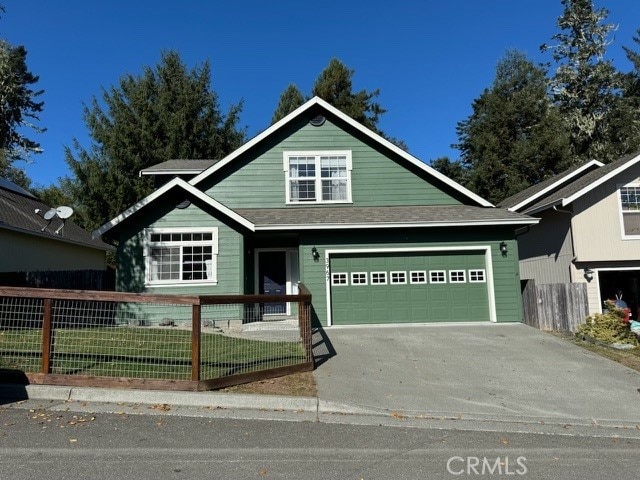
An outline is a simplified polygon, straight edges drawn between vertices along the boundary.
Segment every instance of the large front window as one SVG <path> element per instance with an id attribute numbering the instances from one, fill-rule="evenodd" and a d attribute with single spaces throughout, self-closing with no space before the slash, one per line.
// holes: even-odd
<path id="1" fill-rule="evenodd" d="M 145 246 L 146 268 L 146 283 L 151 285 L 195 283 L 216 283 L 217 235 L 217 229 L 213 228 L 195 230 L 179 229 L 149 229 L 145 230 L 146 242 Z"/>
<path id="2" fill-rule="evenodd" d="M 284 153 L 284 168 L 287 179 L 287 203 L 347 203 L 351 201 L 350 177 L 351 173 L 351 152 L 329 152 L 307 153 Z"/>
<path id="3" fill-rule="evenodd" d="M 619 188 L 622 215 L 623 231 L 624 236 L 640 236 L 640 183 L 633 183 Z"/>

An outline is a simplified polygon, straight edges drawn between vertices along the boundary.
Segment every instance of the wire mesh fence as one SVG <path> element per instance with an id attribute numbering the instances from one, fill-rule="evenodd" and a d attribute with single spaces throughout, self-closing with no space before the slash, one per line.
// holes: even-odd
<path id="1" fill-rule="evenodd" d="M 296 301 L 303 297 L 286 296 L 287 301 L 264 302 L 257 296 L 214 297 L 130 296 L 124 294 L 89 292 L 62 293 L 51 290 L 24 289 L 7 292 L 8 288 L 0 288 L 0 368 L 19 369 L 26 373 L 83 377 L 111 377 L 135 379 L 206 381 L 243 375 L 309 363 L 311 349 L 309 316 L 310 300 Z"/>

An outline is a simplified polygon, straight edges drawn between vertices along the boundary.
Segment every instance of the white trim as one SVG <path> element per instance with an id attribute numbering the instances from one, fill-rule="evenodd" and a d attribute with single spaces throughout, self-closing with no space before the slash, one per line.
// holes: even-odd
<path id="1" fill-rule="evenodd" d="M 420 169 L 461 193 L 481 206 L 491 207 L 495 206 L 459 184 L 377 134 L 365 127 L 325 101 L 318 97 L 314 97 L 274 124 L 233 152 L 189 181 L 190 185 L 196 185 L 201 181 L 222 168 L 235 159 L 312 107 L 317 104 L 349 125 L 385 147 Z"/>
<path id="2" fill-rule="evenodd" d="M 388 273 L 385 271 L 371 271 L 370 274 L 370 285 L 387 285 L 388 283 Z M 378 281 L 374 281 L 374 275 L 378 276 Z M 382 280 L 381 276 L 383 276 L 384 281 L 380 281 Z"/>
<path id="3" fill-rule="evenodd" d="M 327 325 L 329 328 L 333 324 L 332 320 L 330 274 L 330 259 L 332 254 L 390 253 L 420 253 L 458 251 L 485 251 L 485 261 L 486 277 L 489 313 L 489 323 L 497 323 L 497 318 L 493 272 L 491 247 L 488 245 L 475 245 L 473 246 L 439 247 L 420 247 L 376 248 L 352 249 L 325 249 L 325 285 Z"/>
<path id="4" fill-rule="evenodd" d="M 145 269 L 144 272 L 144 281 L 145 287 L 149 287 L 172 286 L 177 287 L 199 285 L 208 285 L 215 286 L 218 282 L 217 278 L 219 233 L 217 227 L 151 227 L 143 229 L 143 253 Z M 180 248 L 180 264 L 179 279 L 162 280 L 152 278 L 152 270 L 153 265 L 150 253 L 152 246 L 164 243 L 169 243 L 168 246 Z M 195 280 L 182 280 L 182 271 L 184 263 L 182 249 L 189 246 L 211 246 L 212 250 L 211 254 L 212 258 L 206 268 L 207 272 L 207 278 Z M 206 240 L 190 241 L 186 241 L 150 242 L 150 236 L 156 234 L 173 234 L 188 233 L 190 234 L 211 233 L 212 237 L 211 241 Z"/>
<path id="5" fill-rule="evenodd" d="M 205 169 L 200 168 L 198 169 L 190 169 L 192 170 L 187 169 L 183 170 L 179 169 L 169 170 L 156 170 L 158 171 L 141 170 L 139 173 L 139 177 L 146 176 L 171 175 L 187 175 L 191 174 L 196 175 L 200 173 Z"/>
<path id="6" fill-rule="evenodd" d="M 427 277 L 427 271 L 425 270 L 415 270 L 409 272 L 409 280 L 410 284 L 428 284 Z M 418 280 L 419 281 L 413 281 L 413 274 L 416 274 L 423 277 L 422 281 Z"/>
<path id="7" fill-rule="evenodd" d="M 622 208 L 621 193 L 620 189 L 626 187 L 640 187 L 640 181 L 636 180 L 625 184 L 616 184 L 616 192 L 618 208 L 618 214 L 620 225 L 621 240 L 636 240 L 640 239 L 640 234 L 636 235 L 627 235 L 625 231 L 624 219 L 625 213 Z M 629 211 L 625 214 L 632 215 L 640 215 L 640 210 L 635 211 Z"/>
<path id="8" fill-rule="evenodd" d="M 306 205 L 329 204 L 352 204 L 351 174 L 353 166 L 352 161 L 352 150 L 309 150 L 307 151 L 283 151 L 283 169 L 285 177 L 285 204 L 299 206 Z M 316 198 L 312 201 L 291 201 L 291 184 L 289 162 L 290 157 L 297 157 L 314 157 L 316 174 L 313 178 L 315 185 Z M 322 194 L 321 157 L 324 156 L 344 156 L 346 163 L 346 190 L 347 198 L 344 200 L 322 200 Z"/>
<path id="9" fill-rule="evenodd" d="M 485 269 L 469 269 L 468 272 L 468 278 L 469 283 L 486 283 L 486 273 Z M 480 271 L 481 273 L 482 279 L 480 280 L 473 280 L 472 277 L 472 272 L 476 272 L 475 273 L 476 276 L 480 276 Z"/>
<path id="10" fill-rule="evenodd" d="M 561 185 L 568 182 L 587 169 L 593 166 L 601 167 L 605 164 L 596 160 L 591 160 L 579 168 L 562 178 L 552 183 L 548 186 L 517 204 L 507 209 L 510 211 L 516 212 L 521 208 L 543 196 L 547 193 L 558 188 Z"/>
<path id="11" fill-rule="evenodd" d="M 94 231 L 92 234 L 93 238 L 99 237 L 124 220 L 160 197 L 165 193 L 175 187 L 180 188 L 207 204 L 251 231 L 255 231 L 255 225 L 235 212 L 198 189 L 181 179 L 176 177 L 140 201 Z"/>
<path id="12" fill-rule="evenodd" d="M 566 206 L 571 203 L 578 198 L 589 192 L 625 170 L 630 167 L 634 165 L 640 161 L 640 154 L 634 157 L 626 162 L 622 165 L 606 174 L 582 189 L 567 198 L 562 198 L 562 206 Z"/>
<path id="13" fill-rule="evenodd" d="M 445 270 L 429 270 L 428 273 L 429 279 L 429 284 L 437 284 L 435 285 L 443 284 L 447 284 L 447 271 Z M 436 274 L 437 279 L 438 278 L 442 277 L 442 281 L 433 281 L 433 277 L 432 274 Z"/>
<path id="14" fill-rule="evenodd" d="M 389 274 L 389 284 L 394 285 L 404 285 L 408 284 L 407 273 L 406 271 L 390 271 Z M 401 274 L 403 278 L 402 281 L 394 281 L 393 279 L 393 275 L 396 274 Z"/>
<path id="15" fill-rule="evenodd" d="M 368 273 L 366 272 L 351 272 L 351 286 L 364 286 L 368 285 Z M 364 282 L 359 281 L 355 282 L 354 281 L 354 277 L 357 275 L 362 276 L 358 279 L 361 280 L 364 278 Z"/>
<path id="16" fill-rule="evenodd" d="M 467 283 L 467 279 L 466 270 L 464 269 L 460 270 L 458 269 L 453 269 L 455 270 L 450 270 L 448 271 L 449 277 L 449 283 L 452 284 L 458 284 Z M 462 273 L 462 279 L 460 280 L 454 280 L 453 278 L 453 274 L 459 274 Z"/>

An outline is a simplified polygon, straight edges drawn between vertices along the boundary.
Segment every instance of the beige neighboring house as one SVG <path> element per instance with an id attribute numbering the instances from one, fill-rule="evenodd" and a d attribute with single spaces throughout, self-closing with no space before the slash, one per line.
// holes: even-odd
<path id="1" fill-rule="evenodd" d="M 537 284 L 560 283 L 587 283 L 589 313 L 602 312 L 604 301 L 620 296 L 629 306 L 634 319 L 640 318 L 640 152 L 626 156 L 606 165 L 594 160 L 575 167 L 504 200 L 500 205 L 512 211 L 540 218 L 540 222 L 520 231 L 517 238 L 520 256 L 520 275 L 522 280 L 534 279 Z"/>
<path id="2" fill-rule="evenodd" d="M 77 226 L 71 218 L 63 221 L 56 215 L 49 221 L 44 218 L 44 213 L 52 209 L 25 190 L 4 178 L 0 178 L 0 272 L 46 271 L 57 270 L 104 270 L 106 266 L 106 252 L 114 248 L 99 239 L 93 239 L 90 233 Z"/>

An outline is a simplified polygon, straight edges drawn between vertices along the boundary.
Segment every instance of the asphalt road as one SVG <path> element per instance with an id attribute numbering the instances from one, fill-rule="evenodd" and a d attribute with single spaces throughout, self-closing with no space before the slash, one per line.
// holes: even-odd
<path id="1" fill-rule="evenodd" d="M 640 439 L 629 438 L 513 433 L 417 428 L 398 426 L 352 425 L 305 422 L 241 420 L 171 416 L 160 411 L 140 415 L 53 411 L 0 407 L 0 478 L 13 480 L 96 479 L 308 479 L 442 479 L 469 478 L 586 479 L 636 479 L 640 468 Z"/>

